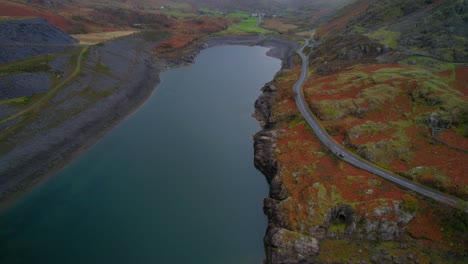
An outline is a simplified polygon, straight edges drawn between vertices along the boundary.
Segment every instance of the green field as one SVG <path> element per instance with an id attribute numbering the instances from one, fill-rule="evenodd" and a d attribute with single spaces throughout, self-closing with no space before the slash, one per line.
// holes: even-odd
<path id="1" fill-rule="evenodd" d="M 259 34 L 260 35 L 269 33 L 270 31 L 267 30 L 262 28 L 256 27 L 257 21 L 258 23 L 258 18 L 254 17 L 250 17 L 241 21 L 240 23 L 230 26 L 229 28 L 224 31 L 220 32 L 221 35 L 255 35 Z"/>
<path id="2" fill-rule="evenodd" d="M 249 14 L 242 12 L 230 12 L 232 13 L 228 13 L 227 16 L 229 18 L 242 18 L 244 19 L 249 17 Z"/>

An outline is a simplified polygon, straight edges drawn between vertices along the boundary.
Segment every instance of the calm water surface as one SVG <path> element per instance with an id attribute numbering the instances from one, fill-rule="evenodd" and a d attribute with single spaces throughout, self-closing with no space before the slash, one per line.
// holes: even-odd
<path id="1" fill-rule="evenodd" d="M 149 100 L 135 113 L 92 148 L 60 173 L 0 215 L 0 263 L 174 263 L 259 264 L 264 257 L 262 239 L 266 226 L 266 220 L 262 212 L 262 200 L 267 194 L 267 184 L 263 177 L 253 166 L 253 146 L 252 135 L 261 128 L 252 117 L 254 103 L 264 83 L 271 80 L 280 67 L 280 61 L 266 56 L 266 48 L 256 47 L 227 46 L 211 48 L 202 52 L 192 66 L 171 70 L 162 74 L 162 81 Z"/>

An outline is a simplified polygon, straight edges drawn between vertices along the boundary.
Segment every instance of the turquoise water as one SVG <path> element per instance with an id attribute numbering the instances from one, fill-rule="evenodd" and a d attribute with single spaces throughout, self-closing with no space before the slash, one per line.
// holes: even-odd
<path id="1" fill-rule="evenodd" d="M 260 263 L 264 257 L 262 238 L 266 228 L 266 219 L 262 211 L 262 199 L 267 196 L 267 184 L 262 175 L 253 167 L 253 134 L 261 128 L 252 116 L 253 106 L 263 84 L 269 81 L 280 68 L 280 61 L 265 55 L 266 49 L 259 47 L 223 46 L 202 51 L 192 66 L 170 70 L 161 75 L 162 81 L 148 101 L 91 149 L 47 182 L 22 199 L 14 206 L 0 215 L 0 263 L 214 263 L 219 264 Z"/>

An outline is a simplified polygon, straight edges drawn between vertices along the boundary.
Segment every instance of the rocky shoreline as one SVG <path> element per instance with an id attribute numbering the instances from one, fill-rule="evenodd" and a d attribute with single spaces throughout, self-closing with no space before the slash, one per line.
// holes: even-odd
<path id="1" fill-rule="evenodd" d="M 262 93 L 255 103 L 255 112 L 253 116 L 257 119 L 263 129 L 254 135 L 254 165 L 265 177 L 269 185 L 269 195 L 264 201 L 264 212 L 268 219 L 268 224 L 264 239 L 264 246 L 266 257 L 266 263 L 270 264 L 301 263 L 312 263 L 311 260 L 319 254 L 319 246 L 316 238 L 288 230 L 285 223 L 281 220 L 282 214 L 274 208 L 281 202 L 289 197 L 287 191 L 284 187 L 278 171 L 278 163 L 274 156 L 274 151 L 278 134 L 274 127 L 276 123 L 272 114 L 272 109 L 277 93 L 276 87 L 270 81 L 261 89 Z M 205 45 L 209 47 L 223 45 L 258 45 L 271 48 L 266 54 L 279 59 L 282 61 L 282 70 L 295 67 L 294 57 L 298 44 L 293 42 L 273 38 L 267 39 L 260 37 L 223 37 L 221 38 L 213 38 L 207 41 Z M 345 216 L 349 221 L 353 222 L 352 209 L 350 213 L 348 207 L 345 206 L 336 208 L 329 220 L 330 222 L 339 217 Z"/>
<path id="2" fill-rule="evenodd" d="M 276 88 L 273 84 L 267 83 L 262 89 L 262 93 L 255 103 L 255 116 L 260 123 L 263 129 L 254 136 L 254 164 L 265 176 L 269 184 L 269 197 L 265 198 L 263 208 L 268 220 L 268 224 L 266 233 L 264 237 L 264 242 L 266 257 L 266 263 L 270 264 L 299 263 L 312 263 L 306 260 L 312 260 L 319 252 L 318 240 L 314 237 L 294 232 L 286 228 L 287 224 L 282 219 L 282 215 L 277 209 L 281 202 L 287 199 L 289 195 L 286 189 L 283 185 L 278 169 L 278 163 L 274 155 L 278 131 L 274 129 L 275 121 L 271 114 L 271 108 L 277 93 Z"/>
<path id="3" fill-rule="evenodd" d="M 281 202 L 285 201 L 289 196 L 288 192 L 284 186 L 279 171 L 279 164 L 274 155 L 276 147 L 276 143 L 279 132 L 275 128 L 276 121 L 272 115 L 272 109 L 277 93 L 277 89 L 272 82 L 266 84 L 262 89 L 262 93 L 255 103 L 255 117 L 260 123 L 263 129 L 254 136 L 254 163 L 257 169 L 261 171 L 265 176 L 269 184 L 269 195 L 264 201 L 263 210 L 268 219 L 268 224 L 264 239 L 264 243 L 266 258 L 266 263 L 270 264 L 301 263 L 314 263 L 313 260 L 319 253 L 319 242 L 317 238 L 300 233 L 294 232 L 287 228 L 288 225 L 283 218 L 282 213 L 277 209 L 281 207 Z M 337 218 L 340 214 L 344 214 L 342 208 L 337 208 L 338 211 L 334 217 Z M 293 67 L 293 64 L 284 64 L 283 68 Z"/>

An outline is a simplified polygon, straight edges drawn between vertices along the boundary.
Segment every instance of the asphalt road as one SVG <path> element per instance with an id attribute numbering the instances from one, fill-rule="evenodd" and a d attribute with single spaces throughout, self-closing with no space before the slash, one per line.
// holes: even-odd
<path id="1" fill-rule="evenodd" d="M 302 58 L 302 68 L 300 76 L 298 80 L 293 87 L 293 91 L 296 104 L 300 112 L 312 129 L 320 141 L 337 156 L 344 161 L 356 167 L 363 169 L 381 177 L 399 186 L 413 191 L 424 196 L 428 197 L 447 205 L 463 209 L 466 213 L 468 209 L 466 201 L 460 199 L 431 189 L 384 170 L 360 158 L 346 150 L 343 147 L 333 140 L 321 126 L 315 116 L 310 111 L 304 97 L 302 90 L 303 84 L 307 78 L 309 59 L 310 56 L 303 54 L 303 49 L 311 43 L 307 39 L 306 42 L 296 53 Z"/>

